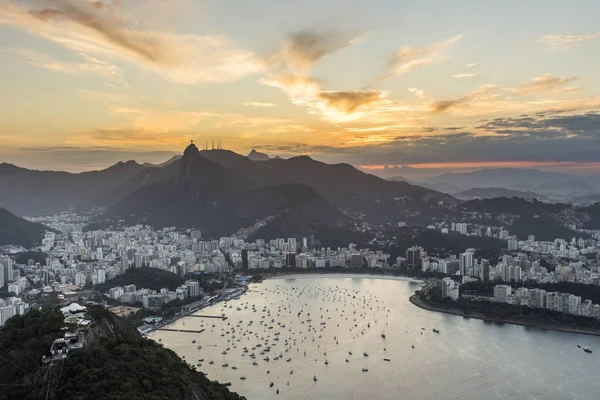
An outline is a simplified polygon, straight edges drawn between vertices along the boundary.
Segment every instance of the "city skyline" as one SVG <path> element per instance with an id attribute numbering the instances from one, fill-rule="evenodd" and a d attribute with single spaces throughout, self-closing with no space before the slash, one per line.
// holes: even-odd
<path id="1" fill-rule="evenodd" d="M 215 136 L 224 147 L 246 155 L 252 149 L 286 157 L 303 154 L 328 162 L 347 162 L 374 172 L 386 165 L 408 165 L 424 168 L 471 169 L 490 166 L 516 166 L 587 173 L 599 167 L 600 88 L 594 66 L 600 59 L 600 32 L 594 18 L 599 4 L 586 0 L 567 5 L 561 2 L 484 2 L 479 5 L 407 2 L 330 1 L 326 4 L 258 1 L 241 9 L 235 1 L 72 1 L 64 0 L 22 1 L 2 0 L 0 12 L 0 92 L 5 100 L 0 111 L 0 160 L 31 168 L 77 171 L 104 168 L 118 161 L 161 162 L 178 153 L 192 139 L 200 145 Z"/>

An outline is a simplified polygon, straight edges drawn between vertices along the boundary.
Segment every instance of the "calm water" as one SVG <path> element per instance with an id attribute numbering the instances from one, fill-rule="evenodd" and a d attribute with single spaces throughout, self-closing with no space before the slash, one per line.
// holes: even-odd
<path id="1" fill-rule="evenodd" d="M 188 317 L 171 324 L 168 328 L 207 329 L 202 333 L 153 332 L 150 337 L 163 343 L 193 364 L 204 358 L 200 368 L 210 379 L 232 383 L 231 389 L 250 399 L 485 399 L 600 399 L 600 338 L 491 323 L 422 310 L 412 305 L 407 299 L 420 285 L 405 281 L 334 275 L 275 278 L 254 286 L 242 298 L 201 310 L 201 314 L 218 315 L 224 313 L 229 317 L 227 321 Z M 592 347 L 594 354 L 585 354 L 576 344 Z M 259 355 L 267 345 L 271 346 L 271 352 Z M 436 325 L 442 333 L 431 332 Z M 253 360 L 248 356 L 254 352 L 257 357 Z M 273 361 L 281 353 L 283 358 Z M 271 361 L 262 360 L 267 355 Z"/>

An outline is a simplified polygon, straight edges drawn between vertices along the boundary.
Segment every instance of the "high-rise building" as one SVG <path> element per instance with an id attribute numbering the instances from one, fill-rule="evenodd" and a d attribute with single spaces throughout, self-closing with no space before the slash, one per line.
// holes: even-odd
<path id="1" fill-rule="evenodd" d="M 485 281 L 489 281 L 490 277 L 490 269 L 489 261 L 484 259 L 481 262 L 481 280 L 485 282 Z"/>
<path id="2" fill-rule="evenodd" d="M 511 295 L 512 289 L 510 285 L 495 285 L 494 288 L 494 301 L 499 302 L 506 303 L 509 296 Z"/>
<path id="3" fill-rule="evenodd" d="M 511 237 L 513 238 L 508 239 L 508 250 L 511 251 L 518 250 L 519 248 L 519 244 L 516 236 Z"/>
<path id="4" fill-rule="evenodd" d="M 1 265 L 0 267 L 0 288 L 4 287 L 5 284 L 4 269 Z"/>
<path id="5" fill-rule="evenodd" d="M 121 258 L 121 273 L 124 274 L 127 270 L 129 267 L 129 260 L 128 260 L 126 255 L 123 255 Z"/>
<path id="6" fill-rule="evenodd" d="M 106 272 L 104 269 L 100 269 L 98 270 L 97 271 L 97 282 L 98 284 L 102 284 L 105 283 L 106 279 Z"/>
<path id="7" fill-rule="evenodd" d="M 357 253 L 351 255 L 351 267 L 354 268 L 361 268 L 363 264 L 363 259 L 361 254 Z"/>
<path id="8" fill-rule="evenodd" d="M 459 255 L 459 268 L 460 274 L 464 276 L 468 274 L 469 269 L 473 268 L 474 263 L 473 261 L 474 253 L 472 249 L 467 249 L 467 251 Z"/>
<path id="9" fill-rule="evenodd" d="M 406 264 L 407 268 L 412 269 L 421 269 L 422 263 L 421 257 L 423 249 L 418 246 L 414 246 L 406 250 Z"/>
<path id="10" fill-rule="evenodd" d="M 530 297 L 530 306 L 533 308 L 547 308 L 547 298 L 546 291 L 542 289 L 540 289 L 534 288 L 529 291 Z"/>
<path id="11" fill-rule="evenodd" d="M 248 250 L 246 249 L 242 249 L 241 253 L 242 263 L 242 269 L 248 269 L 249 265 L 248 260 Z"/>

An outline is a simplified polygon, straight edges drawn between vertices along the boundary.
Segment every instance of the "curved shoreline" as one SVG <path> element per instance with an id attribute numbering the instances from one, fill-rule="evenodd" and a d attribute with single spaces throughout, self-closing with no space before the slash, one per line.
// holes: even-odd
<path id="1" fill-rule="evenodd" d="M 489 317 L 479 314 L 473 314 L 465 315 L 462 310 L 437 307 L 426 304 L 421 301 L 415 293 L 409 299 L 410 302 L 417 307 L 429 311 L 438 312 L 475 319 L 491 322 L 515 325 L 526 327 L 570 333 L 574 333 L 595 336 L 600 336 L 600 331 L 593 331 L 567 327 L 531 323 L 524 321 L 518 321 L 507 319 L 502 319 Z"/>
<path id="2" fill-rule="evenodd" d="M 371 274 L 349 273 L 339 272 L 341 273 L 330 272 L 322 274 L 314 273 L 301 274 L 293 273 L 288 274 L 284 273 L 266 277 L 265 280 L 282 279 L 307 279 L 316 277 L 325 278 L 337 278 L 360 279 L 367 279 L 388 280 L 403 281 L 422 284 L 424 282 L 420 279 L 403 276 Z"/>

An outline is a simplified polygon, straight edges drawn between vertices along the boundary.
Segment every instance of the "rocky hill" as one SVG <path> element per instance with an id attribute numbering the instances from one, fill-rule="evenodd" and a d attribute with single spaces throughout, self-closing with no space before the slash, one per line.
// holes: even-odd
<path id="1" fill-rule="evenodd" d="M 4 208 L 0 208 L 0 246 L 9 245 L 19 245 L 27 248 L 40 245 L 46 232 L 51 230 L 50 228 L 44 225 L 30 222 L 13 214 Z"/>
<path id="2" fill-rule="evenodd" d="M 61 336 L 64 323 L 62 315 L 56 311 L 49 309 L 42 312 L 34 310 L 25 315 L 11 318 L 0 331 L 0 344 L 9 354 L 4 353 L 11 362 L 0 363 L 0 373 L 10 385 L 1 386 L 0 400 L 28 400 L 43 397 L 47 399 L 101 400 L 118 399 L 147 399 L 164 400 L 171 399 L 194 400 L 237 400 L 244 399 L 217 382 L 211 381 L 179 358 L 173 351 L 164 348 L 157 343 L 142 337 L 130 323 L 99 307 L 88 307 L 88 314 L 93 321 L 85 335 L 84 349 L 71 351 L 67 359 L 46 365 L 41 364 L 42 355 L 46 354 L 53 340 Z"/>

